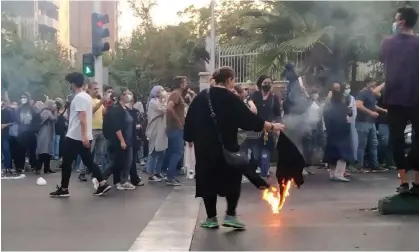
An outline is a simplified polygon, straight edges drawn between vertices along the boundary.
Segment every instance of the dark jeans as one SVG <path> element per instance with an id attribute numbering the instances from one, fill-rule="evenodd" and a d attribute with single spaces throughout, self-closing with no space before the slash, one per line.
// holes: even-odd
<path id="1" fill-rule="evenodd" d="M 214 196 L 210 196 L 203 198 L 204 203 L 207 215 L 207 218 L 212 218 L 217 216 L 217 195 L 212 195 Z M 230 216 L 236 216 L 236 210 L 240 196 L 240 191 L 237 192 L 239 193 L 229 195 L 226 197 L 227 205 L 227 209 L 226 214 Z"/>
<path id="2" fill-rule="evenodd" d="M 62 188 L 68 188 L 71 175 L 72 165 L 76 159 L 79 154 L 84 165 L 93 173 L 93 177 L 97 178 L 99 182 L 103 181 L 103 177 L 99 167 L 93 162 L 93 156 L 89 148 L 84 147 L 82 141 L 75 140 L 67 137 L 65 139 L 65 152 L 63 157 L 62 172 L 62 177 L 61 184 Z"/>
<path id="3" fill-rule="evenodd" d="M 395 163 L 398 169 L 402 170 L 411 168 L 419 172 L 419 106 L 413 107 L 405 107 L 392 105 L 388 107 L 388 123 L 390 131 L 390 141 L 393 151 L 393 155 Z M 412 143 L 410 151 L 407 160 L 404 152 L 405 146 L 405 139 L 404 132 L 409 120 L 412 124 L 412 129 L 414 133 L 412 136 Z"/>
<path id="4" fill-rule="evenodd" d="M 388 124 L 379 124 L 378 127 L 378 132 L 379 136 L 378 141 L 378 157 L 381 164 L 385 164 L 388 166 L 394 166 L 393 155 L 391 145 L 389 145 L 389 141 L 390 133 Z"/>
<path id="5" fill-rule="evenodd" d="M 4 137 L 4 138 L 1 139 L 1 151 L 3 156 L 3 160 L 4 166 L 6 169 L 11 169 L 12 167 L 12 159 L 10 146 L 9 142 L 9 138 Z"/>
<path id="6" fill-rule="evenodd" d="M 42 166 L 44 167 L 44 172 L 46 172 L 51 171 L 50 167 L 51 155 L 49 154 L 43 153 L 38 155 L 38 160 L 36 169 L 37 171 L 41 170 Z"/>

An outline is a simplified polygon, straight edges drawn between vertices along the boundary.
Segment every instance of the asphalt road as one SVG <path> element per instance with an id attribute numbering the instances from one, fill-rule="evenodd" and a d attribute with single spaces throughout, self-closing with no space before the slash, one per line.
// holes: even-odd
<path id="1" fill-rule="evenodd" d="M 419 250 L 419 216 L 380 216 L 373 208 L 377 207 L 377 202 L 381 197 L 394 194 L 397 183 L 396 173 L 384 174 L 357 174 L 350 183 L 328 182 L 326 174 L 323 173 L 308 177 L 301 190 L 292 189 L 291 194 L 281 212 L 277 215 L 273 215 L 267 204 L 261 200 L 261 192 L 245 188 L 239 204 L 238 215 L 247 225 L 247 230 L 242 232 L 233 232 L 229 229 L 223 228 L 219 230 L 204 230 L 198 227 L 195 232 L 191 247 L 193 251 L 201 250 L 210 251 L 239 251 L 252 250 L 256 251 L 267 250 L 274 251 L 283 250 L 287 251 L 296 250 L 304 251 L 351 250 L 391 250 L 396 251 L 411 250 Z M 218 208 L 219 216 L 223 216 L 225 209 L 225 201 L 221 199 Z M 205 218 L 205 211 L 201 208 L 200 219 Z"/>
<path id="2" fill-rule="evenodd" d="M 393 194 L 397 183 L 396 174 L 357 174 L 351 183 L 343 183 L 329 182 L 326 175 L 322 170 L 319 174 L 308 177 L 301 190 L 292 189 L 290 197 L 280 214 L 274 216 L 267 204 L 261 200 L 261 192 L 256 190 L 249 184 L 244 184 L 238 211 L 239 216 L 247 225 L 247 230 L 242 232 L 233 232 L 225 227 L 218 230 L 204 230 L 199 227 L 199 223 L 205 216 L 203 204 L 193 198 L 193 181 L 180 188 L 167 187 L 163 184 L 146 185 L 134 191 L 121 192 L 114 190 L 104 197 L 94 197 L 90 182 L 82 183 L 77 181 L 74 173 L 70 186 L 71 197 L 67 199 L 52 199 L 47 196 L 60 181 L 60 173 L 45 176 L 48 183 L 45 187 L 36 185 L 37 176 L 31 175 L 24 179 L 16 180 L 2 180 L 2 230 L 2 250 L 33 250 L 44 251 L 73 250 L 139 251 L 162 250 L 197 250 L 214 251 L 270 250 L 419 250 L 418 232 L 419 228 L 419 216 L 379 216 L 377 211 L 370 210 L 376 206 L 379 198 Z M 220 199 L 218 208 L 220 217 L 224 216 L 225 206 L 224 200 Z"/>

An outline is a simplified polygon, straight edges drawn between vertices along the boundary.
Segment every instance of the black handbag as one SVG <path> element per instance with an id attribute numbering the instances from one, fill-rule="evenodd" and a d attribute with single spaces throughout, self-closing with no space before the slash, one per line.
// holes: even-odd
<path id="1" fill-rule="evenodd" d="M 222 139 L 221 133 L 217 122 L 216 115 L 214 111 L 210 97 L 210 89 L 212 88 L 208 88 L 206 93 L 207 95 L 208 102 L 210 111 L 210 115 L 217 129 L 217 136 L 220 142 L 221 143 L 223 156 L 227 164 L 234 167 L 234 168 L 241 169 L 245 168 L 249 163 L 249 160 L 246 154 L 246 153 L 238 151 L 239 152 L 232 152 L 226 149 L 225 148 Z"/>

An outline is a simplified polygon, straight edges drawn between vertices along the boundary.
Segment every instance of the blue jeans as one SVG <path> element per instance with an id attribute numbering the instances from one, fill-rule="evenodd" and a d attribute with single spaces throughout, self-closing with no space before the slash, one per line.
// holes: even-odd
<path id="1" fill-rule="evenodd" d="M 59 157 L 59 147 L 60 139 L 60 135 L 54 135 L 53 139 L 53 143 L 52 156 L 53 158 L 58 159 Z"/>
<path id="2" fill-rule="evenodd" d="M 258 145 L 254 144 L 256 145 L 251 145 L 249 150 L 248 151 L 248 155 L 249 161 L 252 155 L 254 159 L 258 164 L 260 168 L 261 172 L 260 176 L 262 177 L 266 177 L 269 175 L 271 151 L 265 146 Z"/>
<path id="3" fill-rule="evenodd" d="M 167 178 L 170 179 L 174 179 L 176 175 L 177 171 L 177 167 L 183 155 L 184 151 L 183 129 L 172 129 L 167 131 L 168 143 L 168 147 L 167 152 L 169 160 L 167 174 Z"/>
<path id="4" fill-rule="evenodd" d="M 377 155 L 378 141 L 377 136 L 377 132 L 376 128 L 375 123 L 363 122 L 356 122 L 356 127 L 358 134 L 358 143 L 357 158 L 358 164 L 360 168 L 364 168 L 364 160 L 365 150 L 368 144 L 369 157 L 370 158 L 372 169 L 378 168 L 379 166 Z"/>
<path id="5" fill-rule="evenodd" d="M 4 167 L 7 169 L 11 169 L 12 167 L 12 161 L 11 152 L 10 148 L 9 139 L 5 137 L 6 138 L 2 138 L 1 149 L 1 151 L 3 158 Z"/>
<path id="6" fill-rule="evenodd" d="M 165 151 L 158 151 L 153 150 L 152 153 L 150 153 L 147 160 L 146 169 L 148 174 L 151 175 L 159 174 L 161 171 L 165 155 Z"/>
<path id="7" fill-rule="evenodd" d="M 395 166 L 393 158 L 392 148 L 389 144 L 389 138 L 390 134 L 389 127 L 387 124 L 379 124 L 378 127 L 379 138 L 378 141 L 378 156 L 381 163 L 385 163 L 388 166 Z"/>

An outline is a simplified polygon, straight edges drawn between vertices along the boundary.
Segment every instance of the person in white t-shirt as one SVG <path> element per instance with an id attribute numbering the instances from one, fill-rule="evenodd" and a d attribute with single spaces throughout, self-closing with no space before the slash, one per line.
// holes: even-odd
<path id="1" fill-rule="evenodd" d="M 109 191 L 112 187 L 104 180 L 100 169 L 93 161 L 93 157 L 90 151 L 90 145 L 93 138 L 92 129 L 92 107 L 93 102 L 90 95 L 83 91 L 84 77 L 81 73 L 75 72 L 67 75 L 65 79 L 69 82 L 74 93 L 74 97 L 72 100 L 69 111 L 69 121 L 67 134 L 64 142 L 66 151 L 63 156 L 61 186 L 57 186 L 57 190 L 50 193 L 50 197 L 68 197 L 70 196 L 68 188 L 71 175 L 72 164 L 79 155 L 87 168 L 93 173 L 93 177 L 100 181 L 97 189 L 94 195 L 100 196 Z"/>

